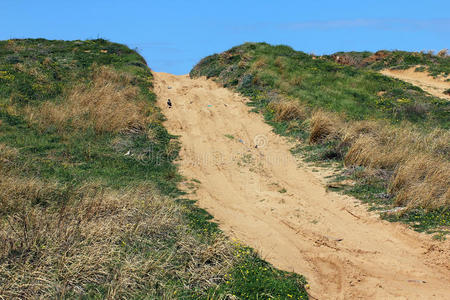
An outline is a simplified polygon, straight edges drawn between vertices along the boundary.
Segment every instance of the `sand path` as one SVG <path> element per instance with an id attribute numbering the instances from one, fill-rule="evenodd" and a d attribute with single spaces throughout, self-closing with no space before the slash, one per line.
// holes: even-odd
<path id="1" fill-rule="evenodd" d="M 316 299 L 444 299 L 450 295 L 450 285 L 449 242 L 435 242 L 428 236 L 411 231 L 403 225 L 382 221 L 353 198 L 326 191 L 323 176 L 304 166 L 291 155 L 289 142 L 272 132 L 272 128 L 264 122 L 259 114 L 251 113 L 245 98 L 206 79 L 191 79 L 187 76 L 178 76 L 162 73 L 154 73 L 158 103 L 167 119 L 165 125 L 172 134 L 180 135 L 182 145 L 180 165 L 180 172 L 189 179 L 200 179 L 197 192 L 190 197 L 198 200 L 198 205 L 209 211 L 227 234 L 258 250 L 265 259 L 279 268 L 305 275 L 310 283 L 309 293 Z M 174 108 L 168 108 L 166 102 L 170 97 Z"/>
<path id="2" fill-rule="evenodd" d="M 414 72 L 417 66 L 408 69 L 402 70 L 395 70 L 387 69 L 379 71 L 384 75 L 396 78 L 407 82 L 417 86 L 434 96 L 449 100 L 450 100 L 450 95 L 443 93 L 450 88 L 450 81 L 446 81 L 446 78 L 439 76 L 435 78 L 430 76 L 428 72 Z"/>

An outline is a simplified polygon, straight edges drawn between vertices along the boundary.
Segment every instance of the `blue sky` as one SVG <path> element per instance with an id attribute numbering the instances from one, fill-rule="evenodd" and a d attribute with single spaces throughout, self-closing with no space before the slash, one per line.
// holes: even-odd
<path id="1" fill-rule="evenodd" d="M 320 54 L 354 50 L 402 49 L 411 51 L 450 48 L 450 1 L 431 0 L 423 1 L 412 0 L 342 1 L 244 1 L 177 1 L 138 1 L 94 0 L 60 1 L 1 0 L 0 19 L 0 39 L 38 37 L 53 39 L 87 39 L 100 37 L 136 48 L 145 57 L 151 69 L 178 74 L 185 74 L 204 56 L 226 50 L 236 45 L 249 41 L 259 42 L 263 41 L 273 44 L 287 44 L 298 50 Z"/>

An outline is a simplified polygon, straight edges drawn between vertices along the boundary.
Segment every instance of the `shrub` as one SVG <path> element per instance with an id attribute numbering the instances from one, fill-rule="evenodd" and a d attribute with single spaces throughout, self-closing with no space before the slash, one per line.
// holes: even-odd
<path id="1" fill-rule="evenodd" d="M 448 56 L 448 49 L 444 49 L 440 50 L 437 54 L 437 56 L 442 57 L 444 58 Z"/>

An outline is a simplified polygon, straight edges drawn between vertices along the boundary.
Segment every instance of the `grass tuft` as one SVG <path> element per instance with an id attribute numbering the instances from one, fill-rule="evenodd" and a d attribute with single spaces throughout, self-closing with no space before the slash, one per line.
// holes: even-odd
<path id="1" fill-rule="evenodd" d="M 410 158 L 396 170 L 392 183 L 390 187 L 390 192 L 397 195 L 395 199 L 396 204 L 400 206 L 419 207 L 423 207 L 429 209 L 433 209 L 450 206 L 450 162 L 437 159 L 431 155 L 422 154 Z"/>
<path id="2" fill-rule="evenodd" d="M 301 120 L 305 120 L 307 115 L 305 110 L 297 101 L 291 101 L 283 100 L 281 101 L 273 101 L 268 104 L 267 108 L 272 111 L 275 115 L 275 119 L 277 122 L 284 121 Z"/>
<path id="3" fill-rule="evenodd" d="M 319 143 L 328 140 L 334 139 L 337 135 L 341 126 L 341 120 L 333 114 L 326 112 L 322 110 L 318 110 L 311 115 L 310 122 L 310 130 L 309 143 Z"/>

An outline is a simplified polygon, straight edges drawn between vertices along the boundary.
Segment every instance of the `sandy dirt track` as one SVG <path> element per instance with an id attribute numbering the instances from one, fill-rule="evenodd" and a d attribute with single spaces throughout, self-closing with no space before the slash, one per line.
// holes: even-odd
<path id="1" fill-rule="evenodd" d="M 417 66 L 408 69 L 402 70 L 393 70 L 387 69 L 379 71 L 384 75 L 396 78 L 407 82 L 417 86 L 421 88 L 432 95 L 445 99 L 450 100 L 450 95 L 443 93 L 450 88 L 450 82 L 444 80 L 447 79 L 440 76 L 436 78 L 432 77 L 426 72 L 414 72 Z"/>
<path id="2" fill-rule="evenodd" d="M 180 172 L 189 179 L 195 178 L 201 182 L 192 198 L 198 200 L 198 205 L 211 213 L 227 234 L 258 250 L 263 258 L 279 268 L 305 275 L 310 283 L 309 293 L 316 299 L 447 299 L 450 294 L 450 266 L 449 262 L 450 242 L 432 242 L 431 237 L 411 231 L 401 224 L 388 223 L 371 214 L 357 200 L 325 190 L 323 176 L 302 165 L 289 151 L 292 146 L 283 138 L 273 133 L 271 127 L 265 123 L 260 115 L 249 112 L 250 108 L 245 103 L 246 99 L 204 78 L 198 79 L 162 73 L 154 73 L 158 103 L 167 119 L 165 123 L 170 133 L 179 135 L 182 145 L 180 165 Z M 168 109 L 166 102 L 169 97 L 174 106 Z"/>

